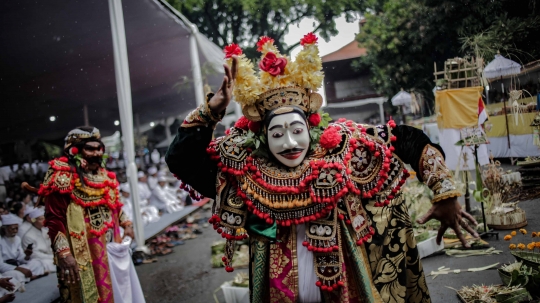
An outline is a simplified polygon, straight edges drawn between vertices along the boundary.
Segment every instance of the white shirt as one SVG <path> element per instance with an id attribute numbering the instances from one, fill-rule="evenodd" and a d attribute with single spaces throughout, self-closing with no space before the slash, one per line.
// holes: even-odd
<path id="1" fill-rule="evenodd" d="M 148 184 L 142 182 L 138 182 L 139 191 L 140 203 L 140 204 L 144 206 L 145 205 L 148 203 L 148 199 L 151 197 L 152 193 L 148 185 Z"/>
<path id="2" fill-rule="evenodd" d="M 24 248 L 28 247 L 29 244 L 33 243 L 33 252 L 30 259 L 49 260 L 53 261 L 53 252 L 51 246 L 51 241 L 48 235 L 48 230 L 45 226 L 40 230 L 32 226 L 27 232 L 22 239 L 22 247 Z"/>
<path id="3" fill-rule="evenodd" d="M 158 181 L 157 177 L 149 176 L 148 177 L 148 185 L 151 190 L 155 189 L 158 185 Z"/>
<path id="4" fill-rule="evenodd" d="M 19 225 L 19 227 L 17 235 L 22 239 L 26 233 L 32 226 L 32 224 L 31 223 L 27 221 L 23 221 L 22 224 Z"/>
<path id="5" fill-rule="evenodd" d="M 1 257 L 2 261 L 0 265 L 0 272 L 4 272 L 10 270 L 16 269 L 16 266 L 5 263 L 4 264 L 4 260 L 8 260 L 13 259 L 18 261 L 21 263 L 26 263 L 24 251 L 21 244 L 21 240 L 17 235 L 12 238 L 2 237 L 0 240 Z"/>

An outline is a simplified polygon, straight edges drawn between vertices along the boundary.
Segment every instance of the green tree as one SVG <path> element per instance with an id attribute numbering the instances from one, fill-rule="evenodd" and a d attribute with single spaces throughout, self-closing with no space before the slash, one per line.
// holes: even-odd
<path id="1" fill-rule="evenodd" d="M 362 1 L 354 0 L 249 0 L 166 0 L 192 22 L 197 25 L 200 32 L 204 34 L 215 43 L 222 47 L 232 42 L 237 43 L 241 46 L 248 57 L 253 58 L 257 57 L 256 48 L 256 43 L 259 37 L 265 35 L 275 39 L 275 44 L 281 52 L 288 53 L 299 44 L 286 45 L 283 41 L 289 26 L 298 24 L 302 19 L 310 17 L 314 19 L 316 23 L 315 31 L 323 38 L 327 40 L 338 33 L 334 19 L 344 13 L 348 21 L 354 20 L 360 10 Z"/>
<path id="2" fill-rule="evenodd" d="M 481 54 L 487 62 L 492 59 L 498 49 L 503 54 L 525 63 L 540 57 L 540 42 L 537 38 L 540 34 L 537 17 L 540 13 L 540 7 L 534 0 L 501 0 L 497 1 L 487 0 L 371 0 L 366 2 L 366 22 L 357 38 L 360 44 L 368 49 L 368 55 L 354 63 L 359 68 L 369 68 L 372 73 L 372 82 L 377 90 L 384 95 L 391 96 L 395 94 L 402 88 L 421 92 L 427 100 L 432 100 L 433 77 L 434 61 L 440 64 L 447 59 L 458 56 L 466 56 L 479 54 L 478 49 L 482 50 Z"/>

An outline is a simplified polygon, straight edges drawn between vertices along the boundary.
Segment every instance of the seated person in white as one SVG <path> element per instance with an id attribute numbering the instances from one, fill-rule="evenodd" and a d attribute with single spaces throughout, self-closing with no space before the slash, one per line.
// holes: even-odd
<path id="1" fill-rule="evenodd" d="M 11 277 L 5 277 L 2 275 L 0 275 L 0 303 L 8 302 L 12 302 L 15 298 L 15 296 L 13 293 L 18 287 L 19 283 Z"/>
<path id="2" fill-rule="evenodd" d="M 144 225 L 145 224 L 159 221 L 159 213 L 158 209 L 154 206 L 149 204 L 149 200 L 152 194 L 148 186 L 147 182 L 147 178 L 143 171 L 138 171 L 138 180 L 139 202 L 140 210 Z M 127 194 L 129 195 L 129 191 Z"/>
<path id="3" fill-rule="evenodd" d="M 51 241 L 48 235 L 48 229 L 44 225 L 45 218 L 44 215 L 44 210 L 41 208 L 34 208 L 28 215 L 32 222 L 32 226 L 22 238 L 22 247 L 25 248 L 31 245 L 33 252 L 30 258 L 31 260 L 35 260 L 40 262 L 46 272 L 56 272 L 56 267 L 54 263 L 54 255 L 51 246 Z"/>
<path id="4" fill-rule="evenodd" d="M 130 198 L 130 188 L 128 183 L 123 183 L 119 185 L 120 195 L 120 202 L 123 204 L 122 209 L 124 213 L 125 213 L 129 220 L 133 222 L 133 209 L 132 202 Z"/>
<path id="5" fill-rule="evenodd" d="M 12 213 L 17 216 L 21 218 L 21 214 L 22 216 L 22 220 L 20 225 L 19 226 L 19 230 L 17 234 L 21 239 L 31 226 L 30 220 L 28 218 L 28 214 L 33 208 L 32 206 L 28 206 L 25 204 L 21 202 L 16 202 L 12 207 Z"/>
<path id="6" fill-rule="evenodd" d="M 158 183 L 158 169 L 154 166 L 153 166 L 148 169 L 148 178 L 147 182 L 150 189 L 151 190 L 152 190 L 157 187 Z"/>
<path id="7" fill-rule="evenodd" d="M 17 235 L 19 223 L 22 223 L 20 218 L 12 214 L 11 214 L 1 216 L 3 226 L 1 231 L 0 246 L 1 253 L 0 264 L 0 271 L 4 276 L 8 276 L 8 272 L 10 272 L 14 278 L 22 282 L 27 282 L 31 279 L 34 279 L 45 273 L 44 268 L 39 261 L 31 260 L 30 258 L 33 253 L 33 249 L 28 247 L 22 248 L 21 240 Z M 23 275 L 16 273 L 20 271 Z"/>
<path id="8" fill-rule="evenodd" d="M 170 188 L 167 188 L 167 179 L 164 177 L 158 177 L 158 186 L 152 190 L 151 203 L 155 206 L 162 211 L 169 213 L 175 212 L 181 210 L 182 208 L 180 201 L 177 196 L 171 193 Z"/>

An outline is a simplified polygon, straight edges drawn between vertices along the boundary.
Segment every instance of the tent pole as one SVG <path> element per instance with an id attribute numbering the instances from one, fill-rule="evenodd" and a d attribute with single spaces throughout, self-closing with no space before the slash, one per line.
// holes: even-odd
<path id="1" fill-rule="evenodd" d="M 83 109 L 84 121 L 84 125 L 86 126 L 90 126 L 88 112 L 88 108 L 86 104 L 84 104 Z"/>
<path id="2" fill-rule="evenodd" d="M 503 104 L 504 108 L 503 112 L 505 116 L 506 131 L 507 135 L 507 140 L 508 148 L 511 149 L 510 138 L 509 133 L 509 129 L 507 113 L 506 104 L 506 99 L 504 93 L 504 84 L 502 81 L 501 85 L 503 97 Z M 501 77 L 501 82 L 502 80 L 502 75 Z"/>
<path id="3" fill-rule="evenodd" d="M 123 13 L 121 0 L 109 0 L 109 9 L 112 33 L 115 73 L 120 116 L 124 145 L 124 149 L 127 155 L 126 171 L 132 197 L 135 240 L 137 245 L 136 250 L 148 252 L 148 250 L 145 246 L 144 235 L 139 200 L 140 200 L 137 179 L 137 168 L 135 164 L 135 155 L 133 129 L 133 121 L 131 91 L 129 70 L 126 41 Z"/>
<path id="4" fill-rule="evenodd" d="M 385 122 L 384 112 L 383 101 L 379 101 L 378 103 L 379 107 L 381 123 L 381 125 L 385 124 L 386 120 Z"/>
<path id="5" fill-rule="evenodd" d="M 190 23 L 191 34 L 189 39 L 190 43 L 190 52 L 192 72 L 194 82 L 195 96 L 197 105 L 201 105 L 205 102 L 204 97 L 204 91 L 202 79 L 201 69 L 200 65 L 198 48 L 196 35 L 198 34 L 198 30 L 196 26 Z"/>

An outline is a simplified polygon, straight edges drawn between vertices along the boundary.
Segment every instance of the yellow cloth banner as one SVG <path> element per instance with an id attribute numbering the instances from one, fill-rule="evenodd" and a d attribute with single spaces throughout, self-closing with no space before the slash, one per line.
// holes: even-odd
<path id="1" fill-rule="evenodd" d="M 507 114 L 508 119 L 509 133 L 512 135 L 520 135 L 533 134 L 533 129 L 530 125 L 534 119 L 537 113 L 525 113 L 521 114 L 518 114 L 517 120 L 519 125 L 516 125 L 515 120 L 515 114 Z M 497 116 L 493 116 L 489 117 L 489 122 L 486 122 L 486 124 L 491 123 L 491 129 L 488 131 L 486 133 L 488 137 L 506 137 L 506 123 L 504 115 Z M 523 120 L 520 118 L 523 117 Z"/>
<path id="2" fill-rule="evenodd" d="M 459 129 L 474 126 L 478 124 L 478 105 L 483 87 L 473 87 L 469 88 L 452 89 L 436 91 L 435 94 L 438 127 L 444 129 L 450 128 Z"/>

